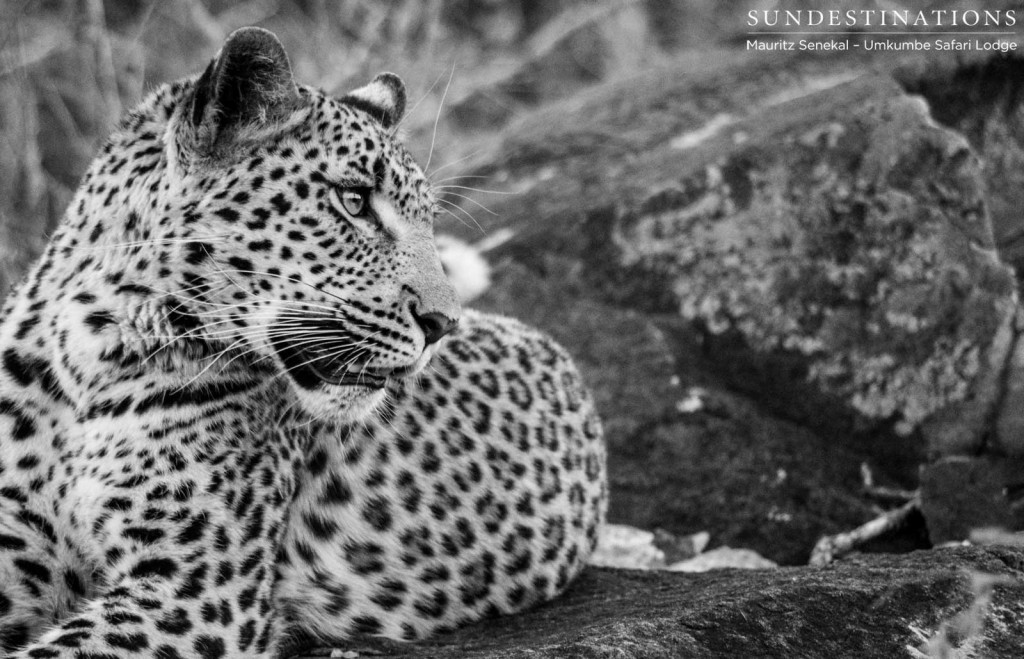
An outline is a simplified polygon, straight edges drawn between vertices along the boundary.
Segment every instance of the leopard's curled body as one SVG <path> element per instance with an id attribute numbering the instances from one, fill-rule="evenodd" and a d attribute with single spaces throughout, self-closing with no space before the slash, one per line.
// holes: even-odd
<path id="1" fill-rule="evenodd" d="M 247 27 L 233 34 L 202 75 L 158 88 L 119 125 L 88 171 L 57 232 L 23 283 L 8 297 L 0 324 L 0 654 L 16 658 L 275 657 L 292 630 L 329 641 L 366 633 L 409 641 L 489 615 L 509 613 L 554 596 L 578 573 L 594 545 L 605 508 L 604 450 L 593 405 L 565 351 L 541 334 L 507 318 L 460 311 L 431 240 L 436 203 L 424 174 L 392 135 L 406 104 L 402 82 L 388 73 L 339 99 L 294 83 L 281 43 L 267 31 Z"/>

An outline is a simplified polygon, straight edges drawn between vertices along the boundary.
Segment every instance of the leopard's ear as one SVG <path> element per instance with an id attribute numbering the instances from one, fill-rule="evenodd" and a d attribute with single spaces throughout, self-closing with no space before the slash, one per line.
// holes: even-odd
<path id="1" fill-rule="evenodd" d="M 384 72 L 377 75 L 370 83 L 347 94 L 341 98 L 341 102 L 351 105 L 366 112 L 380 121 L 384 128 L 390 128 L 398 123 L 404 114 L 406 102 L 406 93 L 404 83 L 396 74 Z"/>
<path id="2" fill-rule="evenodd" d="M 186 114 L 184 118 L 194 132 L 196 148 L 211 149 L 246 127 L 269 124 L 293 108 L 298 96 L 287 55 L 281 43 L 273 33 L 258 27 L 245 27 L 234 31 L 197 81 L 189 103 L 183 108 Z"/>

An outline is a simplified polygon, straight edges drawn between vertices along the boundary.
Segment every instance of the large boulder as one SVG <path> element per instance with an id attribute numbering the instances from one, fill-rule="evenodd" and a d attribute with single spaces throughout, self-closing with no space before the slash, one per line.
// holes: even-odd
<path id="1" fill-rule="evenodd" d="M 677 115 L 686 116 L 689 106 L 718 104 L 723 110 L 668 132 L 636 105 L 668 106 L 673 99 L 668 70 L 656 92 L 619 85 L 582 105 L 545 110 L 574 118 L 557 136 L 544 117 L 536 121 L 547 129 L 535 136 L 528 125 L 517 126 L 494 165 L 495 176 L 520 193 L 496 203 L 494 211 L 519 234 L 502 249 L 535 268 L 552 255 L 578 259 L 587 271 L 586 284 L 617 304 L 649 311 L 674 311 L 698 325 L 724 356 L 735 339 L 743 340 L 743 363 L 723 363 L 733 380 L 793 418 L 827 426 L 855 419 L 875 430 L 887 426 L 909 436 L 937 412 L 963 402 L 956 415 L 967 433 L 935 429 L 932 450 L 949 454 L 981 439 L 975 424 L 990 410 L 995 392 L 986 391 L 988 363 L 1005 363 L 1015 308 L 1013 275 L 995 253 L 980 162 L 963 137 L 934 123 L 924 102 L 907 95 L 888 77 L 866 75 L 823 89 L 810 83 L 762 97 L 725 77 L 719 87 L 709 91 L 707 81 L 692 82 L 692 98 L 678 104 Z M 626 128 L 620 120 L 619 105 L 629 105 L 638 122 Z M 623 136 L 615 133 L 628 130 L 660 133 Z M 766 376 L 748 377 L 757 368 L 768 370 Z M 740 68 L 731 77 L 751 77 Z"/>
<path id="2" fill-rule="evenodd" d="M 429 659 L 593 659 L 611 657 L 622 659 L 769 657 L 901 657 L 922 659 L 929 656 L 1005 658 L 1018 657 L 1024 638 L 1024 618 L 1019 613 L 1024 590 L 1024 550 L 1005 548 L 958 548 L 897 555 L 866 556 L 825 568 L 790 568 L 763 570 L 727 570 L 696 574 L 589 569 L 562 598 L 521 615 L 490 620 L 418 644 L 396 644 L 358 640 L 330 656 L 372 656 Z"/>
<path id="3" fill-rule="evenodd" d="M 983 57 L 975 56 L 959 63 L 941 62 L 926 66 L 921 63 L 907 62 L 895 72 L 906 87 L 929 101 L 936 119 L 963 134 L 982 157 L 987 203 L 992 220 L 995 243 L 1001 260 L 1014 268 L 1019 278 L 1024 270 L 1024 216 L 1020 213 L 1024 199 L 1024 105 L 1020 103 L 1024 70 L 1024 57 Z M 1010 513 L 1014 528 L 1024 528 L 1024 434 L 1024 343 L 1020 339 L 1024 318 L 1019 315 L 1012 332 L 1013 349 L 1003 376 L 1001 394 L 1003 401 L 991 422 L 981 456 L 949 458 L 927 468 L 922 481 L 938 486 L 944 501 L 956 500 L 955 506 L 965 511 L 959 515 L 949 515 L 940 504 L 933 507 L 932 517 L 942 514 L 939 524 L 948 530 L 940 539 L 954 538 L 964 519 L 971 519 L 980 524 L 1006 515 L 1006 511 L 994 510 L 981 502 L 992 500 L 991 485 L 987 494 L 980 485 L 969 488 L 976 496 L 957 495 L 967 478 L 975 482 L 983 480 L 1011 494 Z M 947 477 L 952 468 L 959 472 L 952 481 Z M 969 515 L 963 505 L 974 509 Z"/>

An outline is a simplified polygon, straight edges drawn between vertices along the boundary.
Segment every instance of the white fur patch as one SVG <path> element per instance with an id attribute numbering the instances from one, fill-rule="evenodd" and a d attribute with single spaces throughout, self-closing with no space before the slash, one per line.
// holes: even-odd
<path id="1" fill-rule="evenodd" d="M 489 288 L 491 281 L 491 267 L 480 251 L 474 246 L 448 235 L 437 235 L 435 240 L 442 265 L 461 302 L 466 303 L 478 297 Z"/>

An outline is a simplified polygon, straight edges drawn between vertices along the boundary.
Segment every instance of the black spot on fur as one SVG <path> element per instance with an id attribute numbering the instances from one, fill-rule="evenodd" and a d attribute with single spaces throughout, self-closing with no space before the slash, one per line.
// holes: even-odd
<path id="1" fill-rule="evenodd" d="M 190 630 L 193 625 L 188 616 L 187 612 L 182 607 L 178 607 L 165 613 L 160 620 L 156 621 L 156 628 L 160 631 L 170 635 L 179 636 L 184 634 Z"/>
<path id="2" fill-rule="evenodd" d="M 251 274 L 255 272 L 255 268 L 253 264 L 250 260 L 237 256 L 233 256 L 228 259 L 228 265 L 244 274 Z"/>
<path id="3" fill-rule="evenodd" d="M 390 529 L 392 525 L 392 516 L 390 504 L 386 499 L 378 497 L 372 499 L 367 502 L 363 509 L 362 514 L 363 519 L 379 532 L 384 532 Z"/>
<path id="4" fill-rule="evenodd" d="M 220 659 L 225 656 L 226 649 L 223 639 L 207 635 L 200 635 L 195 640 L 193 644 L 194 649 L 202 659 Z"/>
<path id="5" fill-rule="evenodd" d="M 327 453 L 321 448 L 317 448 L 308 459 L 307 464 L 307 468 L 312 476 L 317 476 L 322 473 L 326 466 L 328 457 Z"/>
<path id="6" fill-rule="evenodd" d="M 162 645 L 155 649 L 153 656 L 153 659 L 183 659 L 176 649 L 168 645 Z"/>
<path id="7" fill-rule="evenodd" d="M 380 633 L 382 626 L 379 620 L 372 616 L 358 616 L 353 619 L 353 630 L 356 634 L 375 635 Z"/>
<path id="8" fill-rule="evenodd" d="M 170 408 L 204 404 L 219 400 L 226 397 L 241 394 L 257 386 L 260 382 L 254 379 L 237 381 L 217 382 L 202 386 L 196 386 L 187 388 L 177 387 L 157 392 L 139 401 L 135 408 L 136 414 L 141 414 L 152 408 Z"/>
<path id="9" fill-rule="evenodd" d="M 414 604 L 414 608 L 421 616 L 429 618 L 441 618 L 445 613 L 447 609 L 449 601 L 448 595 L 444 591 L 438 590 L 434 590 L 431 594 L 420 597 Z"/>
<path id="10" fill-rule="evenodd" d="M 28 361 L 30 360 L 16 353 L 13 348 L 7 348 L 3 353 L 3 366 L 7 373 L 19 385 L 25 387 L 31 385 L 34 379 Z"/>
<path id="11" fill-rule="evenodd" d="M 117 322 L 109 311 L 103 310 L 99 310 L 91 312 L 85 316 L 84 321 L 93 333 L 97 333 L 109 326 Z"/>
<path id="12" fill-rule="evenodd" d="M 13 562 L 18 569 L 27 576 L 43 583 L 49 584 L 51 580 L 51 574 L 49 569 L 40 563 L 26 558 L 16 558 Z"/>
<path id="13" fill-rule="evenodd" d="M 349 502 L 352 497 L 352 492 L 350 487 L 336 474 L 332 474 L 323 489 L 320 499 L 324 504 L 343 505 Z"/>
<path id="14" fill-rule="evenodd" d="M 279 193 L 271 198 L 270 202 L 278 214 L 283 216 L 289 212 L 292 206 L 283 193 Z"/>
<path id="15" fill-rule="evenodd" d="M 204 590 L 203 581 L 205 580 L 208 569 L 207 563 L 201 563 L 191 571 L 181 587 L 176 591 L 175 596 L 181 599 L 193 599 L 199 597 Z"/>
<path id="16" fill-rule="evenodd" d="M 64 570 L 64 582 L 66 586 L 74 595 L 79 597 L 84 596 L 86 591 L 84 586 L 78 573 L 72 570 Z"/>
<path id="17" fill-rule="evenodd" d="M 103 613 L 104 620 L 112 626 L 118 626 L 126 624 L 132 624 L 137 625 L 143 623 L 143 617 L 130 612 L 122 610 L 109 610 Z"/>
<path id="18" fill-rule="evenodd" d="M 356 574 L 363 575 L 380 572 L 384 570 L 383 555 L 383 548 L 378 545 L 371 543 L 358 543 L 350 542 L 344 546 L 346 560 L 348 560 Z"/>
<path id="19" fill-rule="evenodd" d="M 29 630 L 27 625 L 21 624 L 12 624 L 7 628 L 0 630 L 0 646 L 8 648 L 17 648 L 25 645 L 28 641 Z"/>
<path id="20" fill-rule="evenodd" d="M 198 265 L 212 256 L 216 249 L 208 243 L 195 241 L 186 243 L 184 250 L 185 252 L 185 262 L 191 265 Z"/>
<path id="21" fill-rule="evenodd" d="M 33 313 L 25 318 L 20 322 L 15 334 L 15 339 L 20 340 L 24 339 L 32 329 L 38 325 L 41 319 L 37 313 Z"/>
<path id="22" fill-rule="evenodd" d="M 303 520 L 306 526 L 313 535 L 318 539 L 322 541 L 328 541 L 334 536 L 338 529 L 337 525 L 329 519 L 320 515 L 307 512 L 303 516 Z"/>
<path id="23" fill-rule="evenodd" d="M 138 578 L 146 578 L 153 577 L 168 578 L 177 573 L 178 566 L 174 560 L 167 558 L 153 558 L 140 560 L 131 571 L 131 576 Z"/>
<path id="24" fill-rule="evenodd" d="M 164 537 L 164 531 L 158 528 L 144 527 L 127 527 L 122 532 L 122 536 L 128 539 L 147 545 L 155 543 Z"/>
<path id="25" fill-rule="evenodd" d="M 4 534 L 0 534 L 0 551 L 5 550 L 23 550 L 26 546 L 26 542 L 21 538 L 15 536 Z"/>
<path id="26" fill-rule="evenodd" d="M 240 627 L 238 637 L 238 650 L 244 653 L 251 645 L 254 639 L 256 630 L 254 621 L 250 619 L 247 621 Z"/>
<path id="27" fill-rule="evenodd" d="M 107 500 L 104 504 L 104 508 L 117 511 L 127 511 L 132 509 L 132 503 L 130 499 L 121 497 L 114 497 Z"/>
<path id="28" fill-rule="evenodd" d="M 239 218 L 239 212 L 231 208 L 226 207 L 215 210 L 214 214 L 227 222 L 232 223 L 237 222 Z"/>
<path id="29" fill-rule="evenodd" d="M 186 544 L 195 542 L 201 539 L 208 523 L 208 517 L 205 511 L 193 516 L 192 521 L 177 535 L 177 542 L 181 544 Z"/>
<path id="30" fill-rule="evenodd" d="M 123 634 L 117 633 L 108 633 L 103 637 L 107 643 L 114 647 L 120 648 L 134 652 L 138 652 L 145 649 L 149 646 L 148 638 L 142 633 Z"/>

